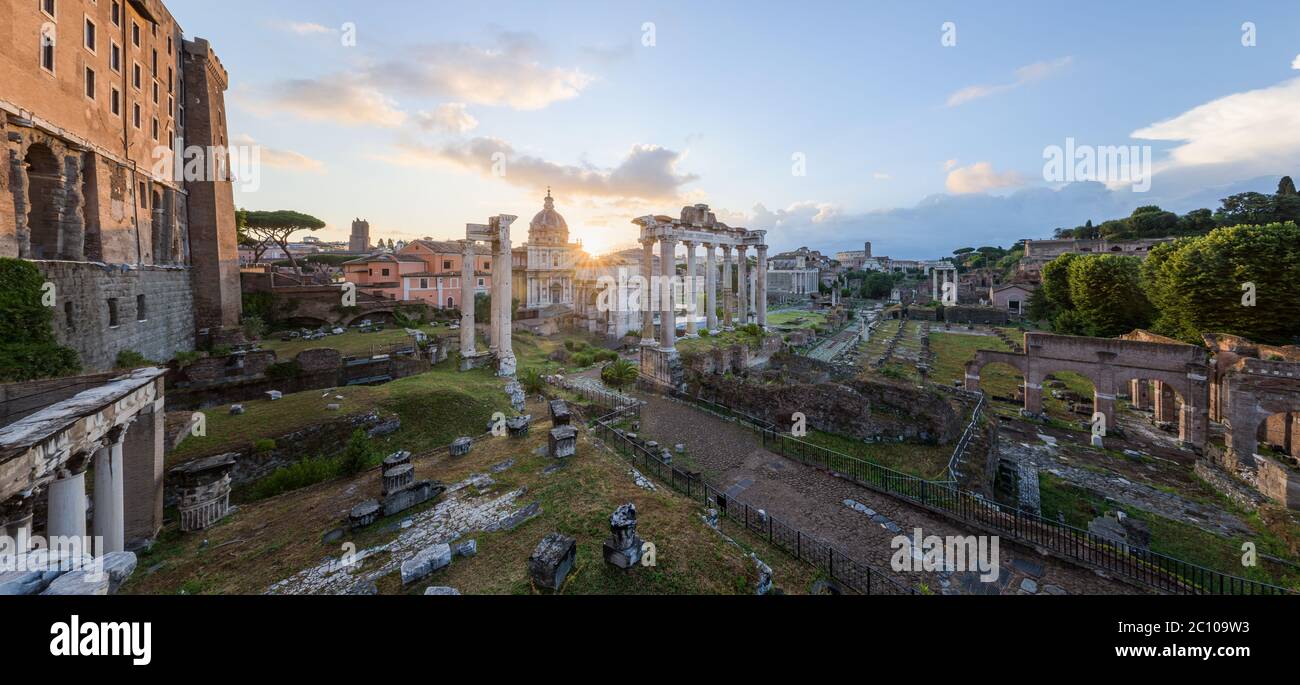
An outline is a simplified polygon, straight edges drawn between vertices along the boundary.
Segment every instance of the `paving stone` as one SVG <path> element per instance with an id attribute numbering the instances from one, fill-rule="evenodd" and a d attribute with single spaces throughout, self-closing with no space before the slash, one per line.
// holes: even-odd
<path id="1" fill-rule="evenodd" d="M 402 581 L 404 585 L 413 583 L 450 564 L 452 559 L 451 547 L 445 543 L 440 543 L 423 549 L 413 557 L 402 562 L 400 570 Z"/>
<path id="2" fill-rule="evenodd" d="M 1027 593 L 1036 593 L 1038 590 L 1038 586 L 1037 582 L 1029 578 L 1023 578 L 1020 584 L 1020 589 Z"/>

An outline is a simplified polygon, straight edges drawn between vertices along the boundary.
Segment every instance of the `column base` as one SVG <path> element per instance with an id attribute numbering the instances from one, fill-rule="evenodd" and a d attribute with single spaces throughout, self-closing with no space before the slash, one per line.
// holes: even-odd
<path id="1" fill-rule="evenodd" d="M 499 358 L 497 366 L 497 376 L 502 377 L 515 377 L 517 370 L 517 359 L 513 356 Z"/>

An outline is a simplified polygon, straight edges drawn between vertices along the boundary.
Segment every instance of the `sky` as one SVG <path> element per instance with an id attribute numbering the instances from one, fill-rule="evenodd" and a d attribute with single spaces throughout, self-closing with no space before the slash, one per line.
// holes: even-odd
<path id="1" fill-rule="evenodd" d="M 463 238 L 464 226 L 498 214 L 519 215 L 514 241 L 520 244 L 549 187 L 574 236 L 593 254 L 636 245 L 634 218 L 648 214 L 677 215 L 685 204 L 706 203 L 729 225 L 766 230 L 773 252 L 806 245 L 828 253 L 872 243 L 875 254 L 903 258 L 937 258 L 965 246 L 1008 245 L 1024 237 L 1049 237 L 1055 228 L 1125 216 L 1138 206 L 1156 204 L 1174 211 L 1217 206 L 1218 198 L 1243 190 L 1274 191 L 1279 177 L 1300 170 L 1300 2 L 1188 1 L 1173 3 L 1098 2 L 473 2 L 314 0 L 170 0 L 167 4 L 188 36 L 208 38 L 230 74 L 227 108 L 232 143 L 259 146 L 262 162 L 257 187 L 237 188 L 236 203 L 250 209 L 294 209 L 323 218 L 322 239 L 345 239 L 354 216 L 369 220 L 372 239 Z M 1075 166 L 1088 152 L 1132 146 L 1133 174 Z M 1078 154 L 1049 169 L 1054 147 Z"/>

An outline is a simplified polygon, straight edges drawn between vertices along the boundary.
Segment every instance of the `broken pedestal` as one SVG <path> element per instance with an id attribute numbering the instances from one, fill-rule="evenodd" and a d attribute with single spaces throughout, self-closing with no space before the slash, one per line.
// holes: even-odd
<path id="1" fill-rule="evenodd" d="M 537 587 L 553 590 L 559 590 L 568 574 L 572 571 L 576 561 L 576 539 L 559 533 L 550 533 L 541 540 L 528 562 L 529 575 Z"/>
<path id="2" fill-rule="evenodd" d="M 603 544 L 603 555 L 606 562 L 614 567 L 624 570 L 632 569 L 640 562 L 642 549 L 644 542 L 637 534 L 637 516 L 634 504 L 628 502 L 615 510 L 610 519 L 610 535 Z"/>

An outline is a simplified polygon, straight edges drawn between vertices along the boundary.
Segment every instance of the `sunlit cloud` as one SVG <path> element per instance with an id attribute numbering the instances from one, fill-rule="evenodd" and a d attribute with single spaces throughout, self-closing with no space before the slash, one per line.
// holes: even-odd
<path id="1" fill-rule="evenodd" d="M 260 162 L 269 167 L 297 171 L 302 171 L 316 173 L 325 173 L 325 164 L 321 161 L 298 152 L 260 145 L 255 139 L 245 134 L 232 136 L 231 141 L 235 145 L 256 146 L 260 149 Z"/>
<path id="2" fill-rule="evenodd" d="M 1072 62 L 1072 58 L 1067 56 L 1059 59 L 1031 64 L 1017 69 L 1015 73 L 1015 80 L 1009 83 L 990 85 L 974 85 L 963 88 L 951 94 L 947 101 L 947 107 L 955 107 L 968 102 L 1013 90 L 1025 85 L 1045 79 L 1061 71 Z"/>
<path id="3" fill-rule="evenodd" d="M 990 162 L 978 162 L 969 166 L 952 168 L 949 172 L 946 179 L 946 187 L 949 192 L 956 194 L 980 193 L 997 189 L 1021 186 L 1025 184 L 1024 177 L 1013 171 L 999 173 L 994 170 Z"/>

